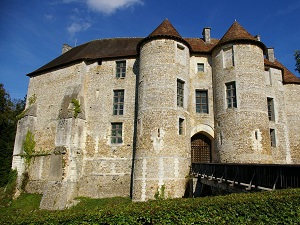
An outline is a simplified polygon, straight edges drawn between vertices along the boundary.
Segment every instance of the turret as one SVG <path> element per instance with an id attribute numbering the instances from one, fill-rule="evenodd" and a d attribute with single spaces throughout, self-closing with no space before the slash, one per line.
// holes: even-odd
<path id="1" fill-rule="evenodd" d="M 264 54 L 265 48 L 264 44 L 251 35 L 238 23 L 235 21 L 229 29 L 214 48 L 212 56 L 213 60 L 213 81 L 214 89 L 215 131 L 216 143 L 219 154 L 219 161 L 225 163 L 272 163 L 272 158 L 271 145 L 269 123 L 267 105 L 267 95 L 265 91 L 264 74 Z"/>
<path id="2" fill-rule="evenodd" d="M 186 185 L 186 176 L 188 175 L 190 162 L 189 137 L 187 129 L 189 121 L 187 109 L 189 82 L 189 45 L 180 35 L 168 20 L 166 19 L 146 38 L 139 44 L 140 60 L 138 90 L 137 145 L 135 159 L 133 189 L 133 200 L 138 201 L 143 201 L 157 197 L 183 197 Z"/>

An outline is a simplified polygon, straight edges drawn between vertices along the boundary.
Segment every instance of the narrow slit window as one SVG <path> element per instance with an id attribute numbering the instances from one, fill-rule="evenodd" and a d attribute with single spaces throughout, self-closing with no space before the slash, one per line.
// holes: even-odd
<path id="1" fill-rule="evenodd" d="M 274 102 L 273 98 L 267 98 L 268 110 L 268 115 L 269 121 L 275 121 L 274 106 Z"/>
<path id="2" fill-rule="evenodd" d="M 179 119 L 179 135 L 183 135 L 184 133 L 184 119 L 180 118 Z"/>
<path id="3" fill-rule="evenodd" d="M 183 107 L 184 97 L 184 83 L 183 81 L 178 79 L 177 82 L 177 106 Z"/>
<path id="4" fill-rule="evenodd" d="M 270 135 L 271 147 L 276 147 L 276 138 L 275 129 L 270 129 Z"/>

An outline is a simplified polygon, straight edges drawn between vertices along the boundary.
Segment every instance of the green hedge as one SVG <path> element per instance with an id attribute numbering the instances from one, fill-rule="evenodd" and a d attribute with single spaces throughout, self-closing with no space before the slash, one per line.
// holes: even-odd
<path id="1" fill-rule="evenodd" d="M 300 189 L 291 189 L 269 192 L 263 192 L 244 194 L 234 194 L 223 196 L 183 199 L 172 199 L 153 201 L 132 203 L 129 198 L 117 198 L 102 200 L 97 200 L 81 199 L 81 203 L 71 209 L 60 211 L 54 211 L 34 210 L 23 212 L 17 210 L 17 213 L 0 213 L 0 224 L 300 224 Z"/>

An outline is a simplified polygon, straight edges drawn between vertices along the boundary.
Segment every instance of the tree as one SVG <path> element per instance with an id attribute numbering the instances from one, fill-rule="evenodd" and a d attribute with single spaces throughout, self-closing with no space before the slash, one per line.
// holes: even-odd
<path id="1" fill-rule="evenodd" d="M 296 63 L 295 67 L 296 65 L 296 69 L 294 70 L 298 71 L 299 75 L 300 73 L 300 50 L 296 50 L 294 54 L 295 59 Z"/>
<path id="2" fill-rule="evenodd" d="M 17 121 L 16 116 L 21 113 L 24 109 L 25 105 L 25 100 L 15 99 L 11 100 L 10 96 L 6 91 L 3 84 L 0 83 L 0 186 L 5 185 L 8 180 L 8 176 L 11 168 L 13 149 L 16 131 Z"/>

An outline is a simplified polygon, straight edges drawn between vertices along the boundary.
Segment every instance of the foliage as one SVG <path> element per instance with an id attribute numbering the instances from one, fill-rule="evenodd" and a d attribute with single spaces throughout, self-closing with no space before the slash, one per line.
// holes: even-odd
<path id="1" fill-rule="evenodd" d="M 24 191 L 27 184 L 29 180 L 29 175 L 27 171 L 23 173 L 22 176 L 21 190 Z"/>
<path id="2" fill-rule="evenodd" d="M 17 171 L 15 170 L 10 170 L 8 177 L 8 182 L 7 182 L 5 187 L 0 188 L 0 207 L 2 207 L 9 206 L 11 203 L 12 202 L 15 191 L 17 176 Z"/>
<path id="3" fill-rule="evenodd" d="M 29 97 L 28 101 L 29 105 L 30 106 L 35 103 L 37 98 L 35 94 L 33 94 L 33 95 Z"/>
<path id="4" fill-rule="evenodd" d="M 19 219 L 21 220 L 27 217 L 31 213 L 35 211 L 39 211 L 39 206 L 42 196 L 43 195 L 36 194 L 32 194 L 22 193 L 16 200 L 12 201 L 10 205 L 5 207 L 0 210 L 0 224 L 4 224 L 15 223 L 14 221 Z M 9 219 L 11 220 L 7 220 L 1 219 L 7 217 L 6 213 L 7 214 L 10 214 Z"/>
<path id="5" fill-rule="evenodd" d="M 300 73 L 300 50 L 296 50 L 294 54 L 295 59 L 296 63 L 295 67 L 296 65 L 296 69 L 294 70 L 298 71 L 299 75 Z"/>
<path id="6" fill-rule="evenodd" d="M 28 109 L 23 110 L 20 114 L 19 113 L 16 117 L 16 119 L 19 120 L 23 118 L 28 111 Z"/>
<path id="7" fill-rule="evenodd" d="M 26 109 L 25 109 L 18 114 L 17 116 L 16 114 L 16 119 L 19 120 L 23 118 L 26 114 L 28 112 L 29 108 L 28 108 Z M 29 106 L 33 105 L 36 101 L 37 98 L 35 94 L 34 94 L 28 98 L 28 102 Z"/>
<path id="8" fill-rule="evenodd" d="M 61 211 L 52 211 L 38 210 L 38 203 L 30 204 L 29 201 L 37 201 L 37 196 L 33 197 L 22 194 L 21 198 L 12 203 L 10 207 L 7 207 L 0 211 L 0 224 L 300 224 L 300 189 L 288 189 L 269 192 L 260 192 L 244 194 L 234 194 L 223 196 L 197 198 L 179 199 L 170 199 L 159 201 L 137 202 L 131 202 L 129 198 L 95 199 L 81 198 L 79 204 L 69 209 Z"/>
<path id="9" fill-rule="evenodd" d="M 71 103 L 73 104 L 74 108 L 74 117 L 77 118 L 78 114 L 81 112 L 80 105 L 79 101 L 76 99 L 72 99 Z"/>
<path id="10" fill-rule="evenodd" d="M 17 121 L 16 116 L 20 114 L 23 110 L 25 106 L 25 100 L 15 99 L 11 100 L 10 95 L 6 91 L 3 84 L 0 83 L 0 187 L 4 186 L 8 181 L 8 177 L 11 167 L 13 151 L 14 142 L 16 131 Z"/>
<path id="11" fill-rule="evenodd" d="M 31 159 L 35 152 L 35 147 L 36 143 L 34 139 L 34 135 L 29 129 L 26 134 L 25 140 L 23 142 L 22 147 L 24 152 L 25 153 L 21 156 L 25 158 L 25 161 L 27 165 L 29 164 Z"/>
<path id="12" fill-rule="evenodd" d="M 159 190 L 159 188 L 158 188 L 156 193 L 155 193 L 154 197 L 156 200 L 160 200 L 165 199 L 165 185 L 162 185 Z"/>

